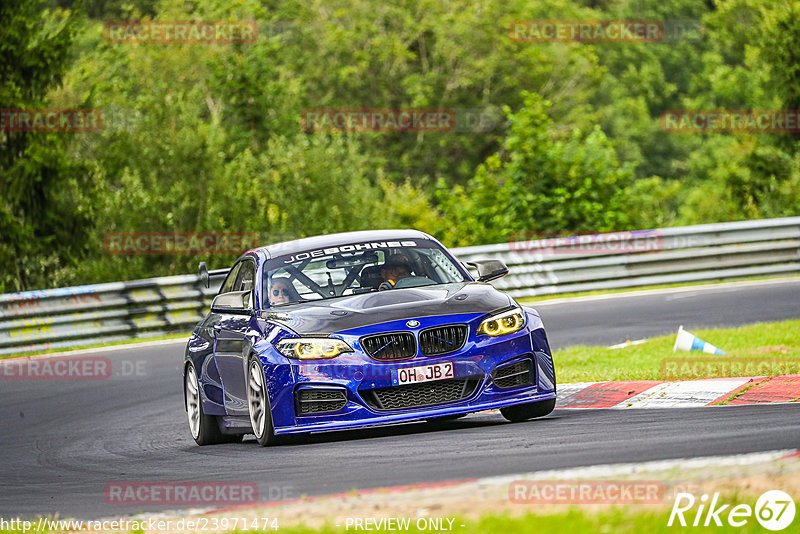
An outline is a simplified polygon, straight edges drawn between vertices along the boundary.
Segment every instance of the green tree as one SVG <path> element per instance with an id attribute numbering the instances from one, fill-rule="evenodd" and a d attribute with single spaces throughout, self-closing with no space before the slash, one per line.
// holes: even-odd
<path id="1" fill-rule="evenodd" d="M 74 263 L 79 255 L 91 226 L 92 210 L 86 197 L 91 195 L 91 174 L 68 149 L 69 141 L 80 134 L 60 133 L 15 132 L 3 127 L 0 132 L 0 292 L 22 290 L 61 283 L 57 274 L 60 268 Z M 0 102 L 4 109 L 36 110 L 48 106 L 47 92 L 59 85 L 70 63 L 71 44 L 82 19 L 74 12 L 47 8 L 47 1 L 9 0 L 0 4 Z M 82 107 L 88 102 L 81 100 L 72 100 L 71 107 Z"/>
<path id="2" fill-rule="evenodd" d="M 695 74 L 690 92 L 683 97 L 683 107 L 690 109 L 769 110 L 794 109 L 798 105 L 796 43 L 800 35 L 800 27 L 796 22 L 797 4 L 792 2 L 763 3 L 756 0 L 732 0 L 718 5 L 718 9 L 704 17 L 703 21 L 708 35 L 708 48 L 703 56 L 705 61 L 703 70 Z M 800 183 L 796 134 L 748 133 L 731 133 L 677 134 L 692 137 L 696 145 L 687 159 L 684 198 L 677 223 L 690 224 L 795 215 L 800 214 Z"/>
<path id="3" fill-rule="evenodd" d="M 529 231 L 553 232 L 604 231 L 623 229 L 627 223 L 626 188 L 632 183 L 634 170 L 631 164 L 620 164 L 611 143 L 598 127 L 585 135 L 577 129 L 568 135 L 553 135 L 553 121 L 547 115 L 549 103 L 536 94 L 525 92 L 523 109 L 515 113 L 507 111 L 512 127 L 499 152 L 489 157 L 465 188 L 456 188 L 452 193 L 443 187 L 438 193 L 445 213 L 453 227 L 446 233 L 451 243 L 488 243 L 508 240 L 511 233 Z"/>

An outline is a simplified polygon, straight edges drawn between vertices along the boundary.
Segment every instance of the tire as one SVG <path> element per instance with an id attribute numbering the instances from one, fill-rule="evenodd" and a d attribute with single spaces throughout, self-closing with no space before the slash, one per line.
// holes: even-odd
<path id="1" fill-rule="evenodd" d="M 556 403 L 556 398 L 550 400 L 540 401 L 501 408 L 501 413 L 509 422 L 519 422 L 534 418 L 546 416 L 552 412 Z"/>
<path id="2" fill-rule="evenodd" d="M 272 422 L 268 395 L 266 391 L 266 387 L 263 367 L 256 356 L 251 356 L 248 364 L 247 383 L 247 389 L 248 405 L 252 429 L 258 443 L 262 446 L 272 445 L 276 442 L 276 438 Z"/>
<path id="3" fill-rule="evenodd" d="M 185 394 L 187 415 L 189 424 L 190 433 L 197 444 L 201 446 L 209 445 L 226 442 L 228 437 L 221 434 L 216 417 L 212 415 L 206 415 L 203 411 L 197 374 L 193 364 L 189 364 L 186 369 L 184 386 Z"/>

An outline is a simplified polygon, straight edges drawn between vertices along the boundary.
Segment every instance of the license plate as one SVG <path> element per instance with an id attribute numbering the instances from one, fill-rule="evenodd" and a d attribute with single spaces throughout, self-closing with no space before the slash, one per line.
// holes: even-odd
<path id="1" fill-rule="evenodd" d="M 394 369 L 391 371 L 392 385 L 399 385 L 447 379 L 454 378 L 454 367 L 452 362 L 446 362 L 442 363 L 434 364 L 408 368 Z"/>

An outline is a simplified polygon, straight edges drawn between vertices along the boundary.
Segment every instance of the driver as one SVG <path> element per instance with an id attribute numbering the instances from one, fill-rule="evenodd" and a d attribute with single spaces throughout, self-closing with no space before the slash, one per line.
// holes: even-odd
<path id="1" fill-rule="evenodd" d="M 296 292 L 290 281 L 286 278 L 273 278 L 271 281 L 271 287 L 269 291 L 269 301 L 271 306 L 285 304 L 299 299 L 296 298 Z"/>
<path id="2" fill-rule="evenodd" d="M 379 285 L 379 290 L 384 289 L 389 289 L 395 286 L 396 282 L 401 279 L 410 276 L 413 269 L 410 261 L 404 254 L 395 254 L 387 259 L 385 263 L 381 266 L 380 273 L 383 282 Z"/>

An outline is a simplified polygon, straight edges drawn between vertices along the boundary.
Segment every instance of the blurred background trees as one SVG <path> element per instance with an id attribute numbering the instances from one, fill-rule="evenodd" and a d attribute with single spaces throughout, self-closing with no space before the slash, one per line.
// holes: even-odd
<path id="1" fill-rule="evenodd" d="M 608 0 L 603 2 L 564 0 L 408 0 L 390 3 L 374 0 L 206 0 L 133 0 L 123 3 L 106 0 L 9 0 L 0 5 L 0 103 L 3 108 L 99 108 L 105 117 L 101 132 L 71 133 L 0 133 L 0 292 L 191 272 L 201 259 L 216 267 L 230 265 L 232 256 L 111 256 L 102 249 L 105 232 L 211 231 L 256 232 L 264 243 L 322 233 L 370 228 L 413 227 L 430 232 L 450 246 L 502 242 L 520 231 L 557 232 L 608 231 L 800 214 L 800 154 L 797 134 L 667 133 L 658 126 L 662 111 L 674 109 L 800 109 L 800 7 L 793 1 Z M 368 133 L 304 132 L 299 119 L 308 108 L 445 108 L 480 114 L 485 120 L 477 131 Z M 663 42 L 636 44 L 523 43 L 509 39 L 509 23 L 529 19 L 660 19 L 668 30 Z M 127 20 L 255 20 L 259 29 L 258 41 L 248 44 L 112 44 L 103 39 L 104 21 Z"/>

